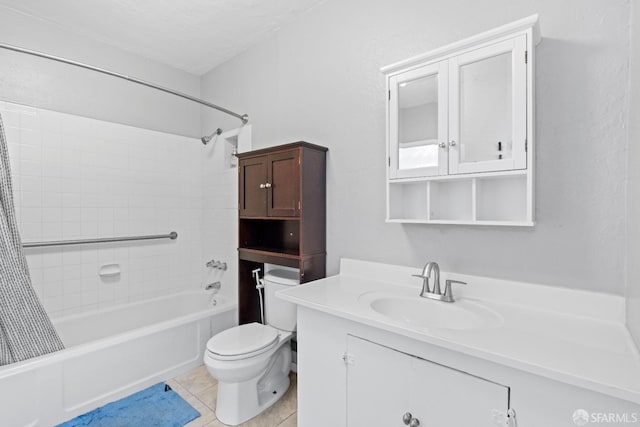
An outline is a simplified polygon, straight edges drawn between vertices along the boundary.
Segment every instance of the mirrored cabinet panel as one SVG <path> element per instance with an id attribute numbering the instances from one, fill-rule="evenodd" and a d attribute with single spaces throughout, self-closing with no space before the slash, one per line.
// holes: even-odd
<path id="1" fill-rule="evenodd" d="M 527 135 L 526 130 L 526 99 L 527 63 L 526 36 L 522 36 L 491 45 L 451 58 L 450 110 L 449 121 L 450 126 L 449 169 L 450 174 L 522 169 L 526 168 Z"/>
<path id="2" fill-rule="evenodd" d="M 387 81 L 388 98 L 387 111 L 387 180 L 387 221 L 447 224 L 534 225 L 533 182 L 534 117 L 533 70 L 534 48 L 538 41 L 537 16 L 533 16 L 383 68 Z"/>
<path id="3" fill-rule="evenodd" d="M 502 159 L 510 159 L 512 155 L 512 146 L 511 131 L 512 127 L 511 100 L 512 93 L 511 86 L 512 77 L 511 72 L 512 59 L 510 54 L 501 54 L 496 56 L 460 66 L 459 88 L 460 146 L 460 162 L 469 163 Z"/>
<path id="4" fill-rule="evenodd" d="M 446 139 L 447 125 L 447 63 L 443 62 L 411 71 L 398 76 L 391 83 L 393 88 L 390 92 L 390 102 L 393 106 L 394 115 L 391 117 L 390 130 L 395 147 L 389 161 L 392 175 L 398 178 L 406 177 L 439 175 L 447 172 L 447 151 L 441 149 Z"/>
<path id="5" fill-rule="evenodd" d="M 415 169 L 427 167 L 437 167 L 438 163 L 437 141 L 438 133 L 438 76 L 436 74 L 417 79 L 413 81 L 400 83 L 398 89 L 398 109 L 399 169 Z"/>

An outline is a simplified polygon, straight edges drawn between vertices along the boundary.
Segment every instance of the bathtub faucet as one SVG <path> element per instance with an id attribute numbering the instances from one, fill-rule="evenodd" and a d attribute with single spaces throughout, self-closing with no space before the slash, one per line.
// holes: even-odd
<path id="1" fill-rule="evenodd" d="M 209 268 L 213 268 L 225 271 L 227 270 L 227 263 L 225 262 L 220 261 L 216 260 L 210 260 L 204 265 Z"/>
<path id="2" fill-rule="evenodd" d="M 214 294 L 220 291 L 221 287 L 221 282 L 219 281 L 217 281 L 206 285 L 205 288 L 206 291 L 213 290 L 213 292 Z"/>

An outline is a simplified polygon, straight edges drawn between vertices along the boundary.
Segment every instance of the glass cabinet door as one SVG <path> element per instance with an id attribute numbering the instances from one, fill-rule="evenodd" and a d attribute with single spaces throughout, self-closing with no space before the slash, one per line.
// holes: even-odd
<path id="1" fill-rule="evenodd" d="M 453 174 L 522 169 L 527 167 L 526 144 L 526 36 L 522 35 L 516 38 L 474 50 L 450 59 L 449 116 L 449 173 Z"/>
<path id="2" fill-rule="evenodd" d="M 399 178 L 440 175 L 446 175 L 448 170 L 446 145 L 447 137 L 447 107 L 448 63 L 444 61 L 399 74 L 390 79 L 389 120 L 390 143 L 389 162 L 390 178 Z"/>

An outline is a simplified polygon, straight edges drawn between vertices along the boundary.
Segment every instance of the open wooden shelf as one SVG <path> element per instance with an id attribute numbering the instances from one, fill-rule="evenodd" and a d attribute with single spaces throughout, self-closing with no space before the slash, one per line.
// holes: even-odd
<path id="1" fill-rule="evenodd" d="M 279 256 L 284 258 L 299 259 L 302 258 L 297 251 L 291 251 L 281 250 L 273 248 L 259 247 L 247 247 L 245 248 L 239 248 L 240 253 L 253 254 L 262 254 L 270 256 Z"/>

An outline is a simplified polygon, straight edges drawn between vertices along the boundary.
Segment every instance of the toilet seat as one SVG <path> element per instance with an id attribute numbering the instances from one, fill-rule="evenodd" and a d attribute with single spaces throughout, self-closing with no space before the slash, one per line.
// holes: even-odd
<path id="1" fill-rule="evenodd" d="M 259 355 L 269 351 L 277 345 L 279 341 L 279 331 L 272 327 L 258 323 L 251 323 L 234 327 L 221 332 L 210 339 L 207 343 L 207 351 L 210 357 L 219 360 L 233 360 L 244 359 Z"/>

